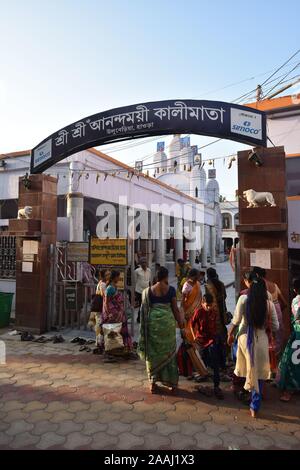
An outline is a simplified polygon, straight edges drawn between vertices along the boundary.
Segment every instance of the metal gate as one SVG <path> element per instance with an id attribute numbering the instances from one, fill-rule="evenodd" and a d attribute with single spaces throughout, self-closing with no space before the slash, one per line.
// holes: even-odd
<path id="1" fill-rule="evenodd" d="M 87 329 L 89 313 L 89 305 L 96 288 L 95 268 L 88 263 L 76 262 L 69 262 L 67 259 L 67 242 L 57 242 L 56 245 L 51 245 L 49 250 L 48 299 L 48 307 L 47 324 L 48 330 L 66 328 Z M 73 288 L 74 300 L 73 304 L 67 301 Z"/>
<path id="2" fill-rule="evenodd" d="M 0 235 L 0 279 L 16 279 L 16 237 L 9 235 Z"/>

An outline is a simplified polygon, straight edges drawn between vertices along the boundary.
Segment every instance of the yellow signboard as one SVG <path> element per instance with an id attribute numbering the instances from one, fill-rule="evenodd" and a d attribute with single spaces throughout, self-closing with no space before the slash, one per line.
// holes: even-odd
<path id="1" fill-rule="evenodd" d="M 100 239 L 92 236 L 90 244 L 90 264 L 94 265 L 113 266 L 127 266 L 127 239 Z"/>

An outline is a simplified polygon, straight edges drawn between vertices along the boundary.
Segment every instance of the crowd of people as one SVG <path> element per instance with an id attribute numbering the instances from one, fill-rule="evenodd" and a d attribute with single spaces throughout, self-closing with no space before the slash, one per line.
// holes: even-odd
<path id="1" fill-rule="evenodd" d="M 173 394 L 177 390 L 180 375 L 197 382 L 197 390 L 206 396 L 214 395 L 218 399 L 224 399 L 224 394 L 220 386 L 223 381 L 231 381 L 233 391 L 237 398 L 249 406 L 251 414 L 255 418 L 260 408 L 264 393 L 265 382 L 272 379 L 281 391 L 280 400 L 289 401 L 295 391 L 300 391 L 300 361 L 295 360 L 295 343 L 300 340 L 300 279 L 295 280 L 293 284 L 294 297 L 291 308 L 291 335 L 285 347 L 283 332 L 283 312 L 289 307 L 277 284 L 269 280 L 264 269 L 257 267 L 243 275 L 245 289 L 241 291 L 233 316 L 228 312 L 226 304 L 226 289 L 214 268 L 207 269 L 206 273 L 193 268 L 182 260 L 178 260 L 176 272 L 177 280 L 177 290 L 169 284 L 169 273 L 165 267 L 157 265 L 154 278 L 145 259 L 141 259 L 135 271 L 135 287 L 140 327 L 138 354 L 145 362 L 150 384 L 151 393 L 161 392 L 166 386 Z M 106 325 L 119 325 L 119 330 L 113 333 L 122 337 L 122 355 L 135 358 L 133 342 L 128 330 L 123 294 L 117 288 L 120 276 L 118 271 L 101 271 L 96 295 L 93 301 L 95 303 L 96 337 L 97 345 L 110 355 L 103 330 Z M 203 386 L 203 383 L 212 378 L 213 387 Z"/>

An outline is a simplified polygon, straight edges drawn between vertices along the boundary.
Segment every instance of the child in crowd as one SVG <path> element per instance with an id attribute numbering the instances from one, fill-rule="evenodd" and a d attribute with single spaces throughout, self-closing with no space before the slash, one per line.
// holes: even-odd
<path id="1" fill-rule="evenodd" d="M 220 369 L 222 353 L 222 338 L 217 335 L 217 313 L 214 308 L 213 303 L 213 298 L 211 294 L 208 293 L 203 296 L 201 306 L 195 310 L 191 323 L 195 339 L 195 346 L 199 351 L 206 365 L 211 367 L 213 371 L 214 391 L 215 396 L 219 399 L 223 399 L 224 397 L 222 390 L 220 388 Z M 199 392 L 208 395 L 208 390 L 203 387 L 199 387 Z"/>

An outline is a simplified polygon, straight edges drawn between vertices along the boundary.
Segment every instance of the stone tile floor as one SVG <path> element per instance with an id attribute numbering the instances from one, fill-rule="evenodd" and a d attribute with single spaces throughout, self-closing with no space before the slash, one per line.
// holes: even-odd
<path id="1" fill-rule="evenodd" d="M 224 384 L 225 401 L 202 397 L 193 390 L 195 384 L 181 379 L 179 395 L 150 395 L 143 362 L 134 361 L 105 364 L 102 357 L 78 351 L 79 347 L 68 342 L 56 345 L 48 344 L 22 343 L 19 338 L 0 334 L 0 339 L 5 340 L 7 352 L 7 364 L 0 366 L 0 449 L 162 449 L 166 450 L 217 449 L 300 449 L 300 396 L 295 396 L 290 404 L 280 403 L 278 391 L 268 385 L 260 417 L 257 421 L 250 418 L 248 409 L 240 404 L 233 396 L 229 384 Z"/>

